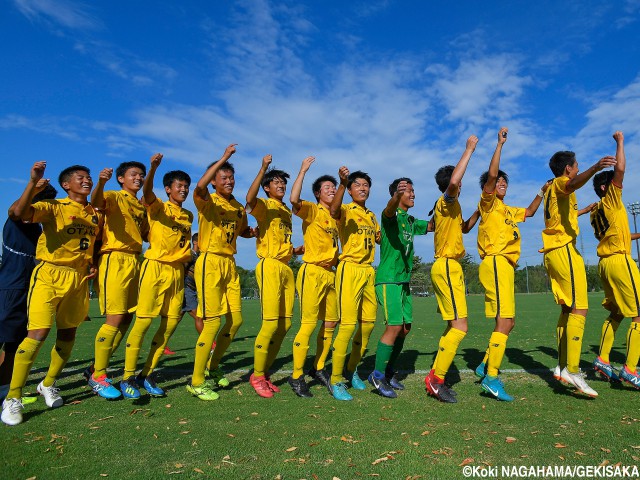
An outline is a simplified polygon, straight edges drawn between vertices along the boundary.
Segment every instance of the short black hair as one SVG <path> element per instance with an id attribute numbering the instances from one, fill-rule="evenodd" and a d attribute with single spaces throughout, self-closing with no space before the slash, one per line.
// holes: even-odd
<path id="1" fill-rule="evenodd" d="M 409 184 L 413 185 L 413 183 L 411 179 L 407 177 L 402 177 L 394 180 L 393 181 L 389 186 L 389 190 L 390 196 L 394 196 L 397 190 L 397 188 L 400 182 L 404 181 Z"/>
<path id="2" fill-rule="evenodd" d="M 233 174 L 235 174 L 235 169 L 232 163 L 230 162 L 225 162 L 216 172 L 216 177 L 218 171 L 229 171 Z M 217 162 L 211 162 L 207 167 L 207 171 L 212 166 Z"/>
<path id="3" fill-rule="evenodd" d="M 606 189 L 612 181 L 614 174 L 614 170 L 608 170 L 596 174 L 593 178 L 593 187 L 595 192 L 600 198 L 604 197 L 605 193 L 606 193 Z M 603 192 L 601 188 L 603 186 L 605 186 L 605 190 Z"/>
<path id="4" fill-rule="evenodd" d="M 58 192 L 51 184 L 47 184 L 44 189 L 35 195 L 32 200 L 32 203 L 35 203 L 39 201 L 50 199 L 55 199 Z"/>
<path id="5" fill-rule="evenodd" d="M 198 232 L 195 232 L 192 236 L 191 240 L 193 241 L 191 242 L 198 242 Z"/>
<path id="6" fill-rule="evenodd" d="M 62 170 L 58 177 L 58 181 L 61 187 L 64 182 L 68 182 L 72 175 L 77 171 L 83 171 L 90 175 L 90 168 L 80 165 L 73 165 Z"/>
<path id="7" fill-rule="evenodd" d="M 436 173 L 434 177 L 438 186 L 438 189 L 442 192 L 446 191 L 450 183 L 451 177 L 455 167 L 452 165 L 447 165 L 440 168 Z"/>
<path id="8" fill-rule="evenodd" d="M 349 174 L 348 179 L 347 188 L 348 190 L 357 178 L 365 179 L 368 183 L 370 188 L 372 186 L 372 182 L 370 177 L 366 172 L 360 171 L 359 170 Z"/>
<path id="9" fill-rule="evenodd" d="M 312 191 L 317 200 L 318 199 L 322 184 L 326 182 L 331 182 L 335 188 L 337 184 L 336 178 L 330 175 L 322 175 L 315 180 L 312 185 Z"/>
<path id="10" fill-rule="evenodd" d="M 576 157 L 574 152 L 570 151 L 558 151 L 550 158 L 549 162 L 549 166 L 555 177 L 559 177 L 563 175 L 565 170 L 566 166 L 572 166 L 576 161 Z"/>
<path id="11" fill-rule="evenodd" d="M 268 186 L 271 181 L 277 178 L 279 178 L 287 185 L 287 179 L 290 177 L 289 174 L 282 170 L 276 169 L 269 169 L 265 174 L 262 180 L 261 185 L 263 189 Z"/>
<path id="12" fill-rule="evenodd" d="M 489 173 L 488 171 L 484 171 L 486 172 L 482 173 L 479 179 L 480 188 L 483 189 L 487 182 Z M 504 179 L 507 184 L 509 184 L 509 178 L 507 174 L 503 171 L 502 170 L 498 170 L 498 172 L 497 179 L 501 178 L 505 178 Z"/>
<path id="13" fill-rule="evenodd" d="M 120 186 L 124 185 L 118 180 L 119 177 L 124 176 L 129 169 L 134 168 L 139 168 L 142 172 L 145 177 L 147 172 L 146 167 L 143 163 L 135 161 L 130 161 L 128 162 L 124 162 L 119 165 L 116 170 L 116 180 Z"/>
<path id="14" fill-rule="evenodd" d="M 189 187 L 191 183 L 191 178 L 186 172 L 179 170 L 173 170 L 175 171 L 170 171 L 165 174 L 163 178 L 163 183 L 164 187 L 171 187 L 174 181 L 185 181 Z"/>

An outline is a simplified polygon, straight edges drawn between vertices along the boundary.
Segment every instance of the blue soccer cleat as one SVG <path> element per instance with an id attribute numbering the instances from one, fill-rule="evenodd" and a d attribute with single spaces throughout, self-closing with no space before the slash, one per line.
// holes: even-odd
<path id="1" fill-rule="evenodd" d="M 481 386 L 484 391 L 492 395 L 499 400 L 510 402 L 514 400 L 514 398 L 506 393 L 502 381 L 497 377 L 491 377 L 486 375 L 482 381 Z"/>
<path id="2" fill-rule="evenodd" d="M 156 382 L 153 374 L 150 374 L 146 377 L 138 377 L 137 382 L 142 384 L 143 388 L 152 396 L 161 397 L 165 395 L 164 390 L 158 386 Z"/>
<path id="3" fill-rule="evenodd" d="M 106 374 L 101 376 L 102 377 L 96 378 L 93 374 L 89 377 L 88 384 L 92 388 L 93 392 L 106 399 L 115 399 L 120 397 L 121 395 L 120 391 L 112 385 L 110 381 L 107 378 Z"/>
<path id="4" fill-rule="evenodd" d="M 382 373 L 376 370 L 375 370 L 369 375 L 368 379 L 369 383 L 373 386 L 380 395 L 387 398 L 396 398 L 397 394 L 396 393 Z"/>
<path id="5" fill-rule="evenodd" d="M 404 384 L 399 381 L 396 376 L 397 372 L 391 370 L 387 370 L 385 373 L 385 377 L 390 386 L 395 390 L 404 390 L 405 388 Z"/>
<path id="6" fill-rule="evenodd" d="M 124 398 L 131 399 L 136 399 L 140 398 L 141 394 L 140 395 L 139 387 L 134 376 L 132 376 L 127 379 L 120 382 L 120 389 Z"/>
<path id="7" fill-rule="evenodd" d="M 350 382 L 352 387 L 356 390 L 364 391 L 367 388 L 366 385 L 359 376 L 356 369 L 352 374 L 349 374 L 349 372 L 345 370 L 345 376 Z"/>
<path id="8" fill-rule="evenodd" d="M 620 370 L 620 378 L 624 381 L 628 383 L 635 388 L 640 390 L 640 376 L 637 371 L 633 372 L 627 369 L 625 364 Z"/>
<path id="9" fill-rule="evenodd" d="M 620 378 L 614 371 L 611 364 L 603 361 L 600 356 L 597 356 L 593 363 L 593 367 L 596 372 L 600 373 L 603 378 L 608 381 L 613 382 L 620 382 Z"/>
<path id="10" fill-rule="evenodd" d="M 482 361 L 476 368 L 474 372 L 476 376 L 477 377 L 481 379 L 485 378 L 486 372 L 486 363 Z"/>
<path id="11" fill-rule="evenodd" d="M 332 394 L 336 400 L 347 401 L 353 400 L 353 398 L 347 391 L 346 387 L 344 383 L 338 383 L 332 385 Z"/>

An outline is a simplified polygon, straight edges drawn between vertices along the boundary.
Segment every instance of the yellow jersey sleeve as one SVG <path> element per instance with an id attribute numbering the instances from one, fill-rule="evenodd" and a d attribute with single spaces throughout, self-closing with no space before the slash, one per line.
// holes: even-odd
<path id="1" fill-rule="evenodd" d="M 150 229 L 149 234 L 149 248 L 145 253 L 145 258 L 165 263 L 172 263 L 176 262 L 185 263 L 191 259 L 190 241 L 191 237 L 191 227 L 193 216 L 188 210 L 173 204 L 169 201 L 163 202 L 157 198 L 152 204 L 146 207 Z"/>
<path id="2" fill-rule="evenodd" d="M 68 266 L 83 272 L 92 262 L 94 248 L 102 215 L 89 204 L 83 205 L 68 198 L 60 200 L 46 200 L 33 204 L 34 212 L 32 223 L 42 223 L 43 231 L 36 248 L 36 259 L 62 266 Z"/>
<path id="3" fill-rule="evenodd" d="M 462 230 L 463 219 L 460 205 L 457 198 L 449 202 L 445 201 L 444 195 L 441 195 L 436 203 L 434 210 L 434 223 L 435 227 L 434 236 L 434 258 L 442 258 L 440 257 L 458 259 L 464 257 L 465 251 L 463 243 Z"/>
<path id="4" fill-rule="evenodd" d="M 259 230 L 259 234 L 256 240 L 256 253 L 259 258 L 272 258 L 287 263 L 293 254 L 292 238 L 292 215 L 290 209 L 283 203 L 277 200 L 269 198 L 266 199 L 258 198 L 255 206 L 249 213 L 256 218 Z"/>
<path id="5" fill-rule="evenodd" d="M 340 261 L 345 261 L 360 264 L 372 264 L 375 258 L 375 241 L 376 235 L 380 228 L 374 213 L 367 209 L 362 207 L 354 202 L 341 206 L 341 216 L 337 223 L 339 235 L 342 247 L 342 252 L 339 257 Z"/>
<path id="6" fill-rule="evenodd" d="M 237 238 L 247 227 L 247 217 L 244 207 L 232 197 L 228 200 L 214 193 L 203 199 L 198 196 L 193 197 L 199 212 L 199 243 L 201 251 L 222 255 L 233 255 L 237 252 L 236 243 Z"/>
<path id="7" fill-rule="evenodd" d="M 493 193 L 487 193 L 483 191 L 478 207 L 481 217 L 478 231 L 477 244 L 480 257 L 499 255 L 504 256 L 513 265 L 517 264 L 521 251 L 521 239 L 518 224 L 526 220 L 526 209 L 508 206 Z"/>
<path id="8" fill-rule="evenodd" d="M 547 190 L 543 199 L 545 227 L 542 233 L 543 247 L 539 252 L 544 253 L 574 242 L 579 234 L 577 201 L 575 192 L 568 193 L 566 190 L 567 183 L 570 181 L 569 177 L 563 176 L 554 179 L 551 185 Z"/>
<path id="9" fill-rule="evenodd" d="M 304 262 L 320 266 L 324 268 L 329 268 L 336 265 L 338 258 L 338 244 L 339 238 L 336 220 L 331 217 L 329 212 L 324 206 L 306 201 L 302 201 L 301 207 L 296 215 L 304 221 L 302 227 L 305 250 L 303 257 Z"/>
<path id="10" fill-rule="evenodd" d="M 631 255 L 631 239 L 630 230 L 627 212 L 622 199 L 622 188 L 610 182 L 605 195 L 598 203 L 596 209 L 591 212 L 590 217 L 591 224 L 593 228 L 595 237 L 599 240 L 597 248 L 597 253 L 599 257 L 605 257 L 616 254 L 626 254 Z"/>
<path id="11" fill-rule="evenodd" d="M 143 233 L 148 231 L 148 221 L 144 206 L 136 197 L 125 191 L 104 191 L 105 207 L 104 211 L 105 219 L 103 228 L 101 253 L 112 251 L 119 251 L 138 254 L 142 251 Z"/>

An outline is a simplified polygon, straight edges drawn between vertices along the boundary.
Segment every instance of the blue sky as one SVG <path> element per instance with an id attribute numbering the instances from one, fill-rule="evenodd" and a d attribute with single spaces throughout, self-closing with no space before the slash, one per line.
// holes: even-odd
<path id="1" fill-rule="evenodd" d="M 309 186 L 315 177 L 325 173 L 336 174 L 340 165 L 369 172 L 374 181 L 368 206 L 379 214 L 389 198 L 387 186 L 395 176 L 412 176 L 418 196 L 412 214 L 424 218 L 439 194 L 432 176 L 440 165 L 457 163 L 468 135 L 477 134 L 480 141 L 463 182 L 461 201 L 465 217 L 472 212 L 480 194 L 476 179 L 488 166 L 499 127 L 511 129 L 501 165 L 512 177 L 506 203 L 526 207 L 549 174 L 548 159 L 558 149 L 574 150 L 583 169 L 616 149 L 611 135 L 617 128 L 625 132 L 628 162 L 625 201 L 640 201 L 640 43 L 638 39 L 640 1 L 527 2 L 317 1 L 270 2 L 265 0 L 229 2 L 80 2 L 69 0 L 1 0 L 2 72 L 0 76 L 0 179 L 2 212 L 19 196 L 34 160 L 47 159 L 49 176 L 54 180 L 61 169 L 76 162 L 90 167 L 95 179 L 101 169 L 128 160 L 147 161 L 155 151 L 166 154 L 161 172 L 181 167 L 197 181 L 207 163 L 219 158 L 228 143 L 239 143 L 233 162 L 236 167 L 236 196 L 242 201 L 265 153 L 272 153 L 275 165 L 296 176 L 302 159 L 311 154 L 317 157 L 303 190 L 304 198 L 313 199 Z M 521 263 L 540 264 L 542 217 L 540 213 L 522 226 L 523 248 Z M 595 241 L 586 216 L 581 218 L 582 242 L 586 259 L 595 264 Z M 247 268 L 256 265 L 254 241 L 239 239 L 238 263 Z M 432 236 L 416 241 L 416 253 L 426 259 L 433 258 Z M 596 200 L 589 185 L 577 194 L 581 206 Z M 464 238 L 467 250 L 476 256 L 475 231 Z M 300 223 L 293 220 L 298 243 L 301 239 Z M 196 212 L 191 199 L 185 206 Z"/>

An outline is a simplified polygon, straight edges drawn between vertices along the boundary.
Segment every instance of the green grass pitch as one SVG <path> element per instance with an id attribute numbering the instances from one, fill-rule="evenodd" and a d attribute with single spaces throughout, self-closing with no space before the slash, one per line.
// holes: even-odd
<path id="1" fill-rule="evenodd" d="M 395 400 L 384 399 L 370 391 L 355 392 L 353 402 L 336 402 L 321 385 L 312 385 L 313 399 L 297 398 L 285 382 L 291 368 L 291 343 L 299 322 L 297 314 L 276 363 L 273 378 L 283 391 L 272 399 L 259 398 L 248 384 L 254 340 L 259 327 L 259 305 L 257 301 L 244 301 L 244 323 L 223 364 L 232 383 L 216 402 L 204 402 L 190 396 L 184 389 L 191 371 L 196 334 L 191 317 L 185 317 L 169 344 L 178 354 L 161 359 L 158 382 L 168 391 L 166 398 L 107 401 L 93 395 L 81 374 L 92 358 L 94 336 L 103 320 L 98 314 L 96 301 L 91 301 L 91 321 L 80 326 L 74 352 L 58 385 L 66 403 L 61 409 L 49 410 L 41 399 L 25 408 L 23 425 L 1 428 L 1 478 L 83 479 L 111 478 L 349 479 L 358 478 L 407 479 L 462 478 L 462 465 L 483 466 L 522 465 L 638 465 L 640 461 L 640 393 L 628 387 L 611 385 L 589 375 L 589 383 L 601 394 L 597 400 L 579 396 L 553 379 L 549 370 L 555 365 L 555 326 L 559 310 L 548 293 L 517 296 L 518 314 L 515 331 L 510 337 L 502 369 L 506 390 L 517 398 L 513 403 L 502 403 L 484 395 L 471 370 L 480 361 L 494 323 L 484 317 L 482 296 L 469 296 L 469 333 L 462 343 L 450 375 L 458 390 L 458 405 L 442 404 L 426 395 L 423 381 L 444 325 L 436 313 L 435 298 L 414 298 L 414 326 L 398 364 L 406 376 L 406 390 Z M 604 311 L 599 305 L 601 294 L 592 294 L 583 347 L 583 369 L 588 369 L 597 349 Z M 50 337 L 39 355 L 25 392 L 32 392 L 44 374 L 52 342 Z M 383 327 L 380 317 L 360 372 L 368 374 L 373 367 L 375 348 Z M 611 358 L 616 365 L 624 361 L 627 320 L 621 325 Z M 119 349 L 113 359 L 108 375 L 119 381 L 122 370 L 124 348 Z M 141 354 L 145 355 L 155 327 L 151 328 Z"/>

